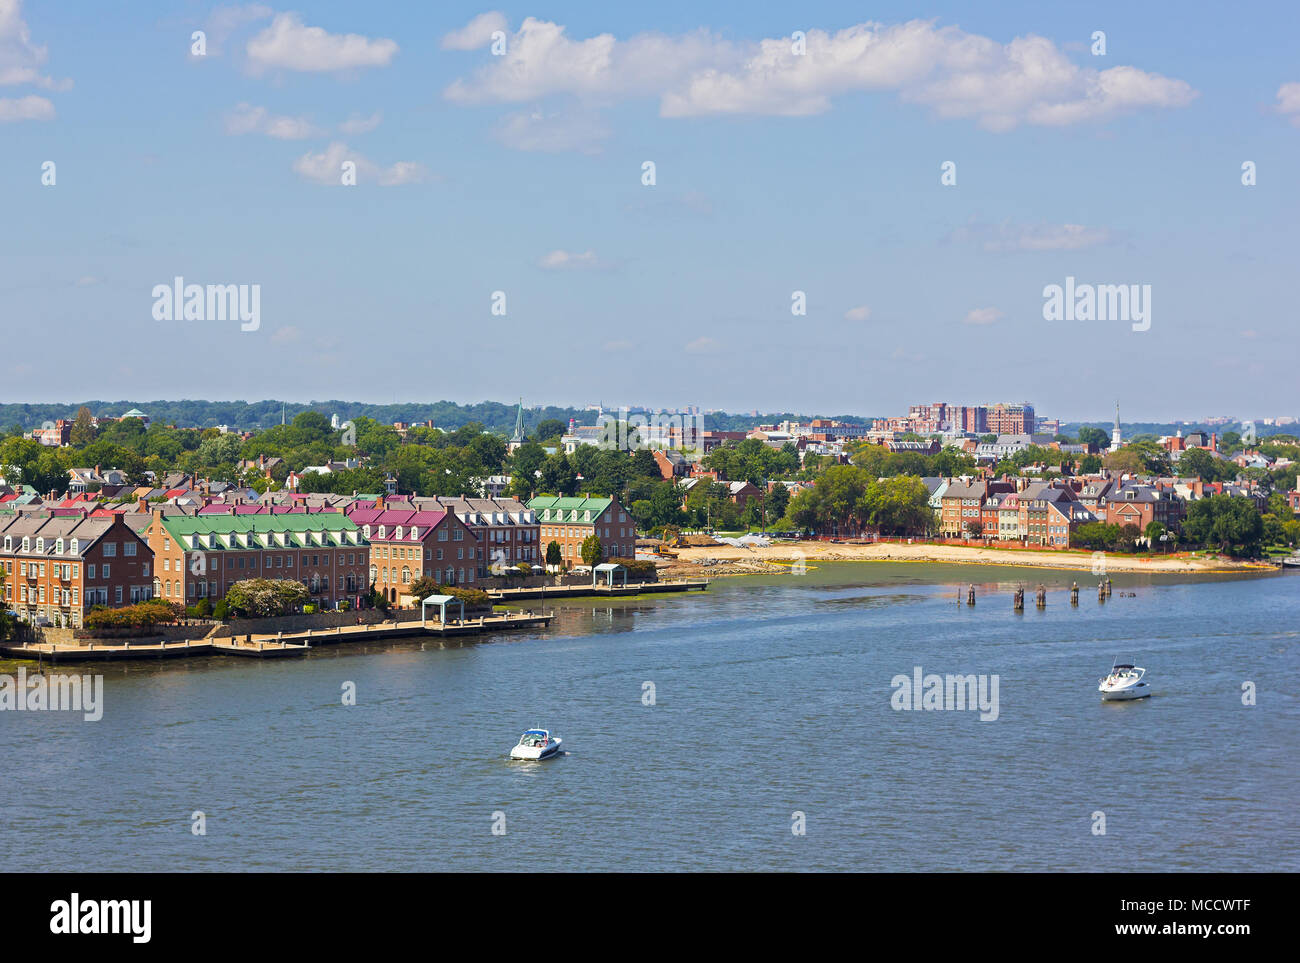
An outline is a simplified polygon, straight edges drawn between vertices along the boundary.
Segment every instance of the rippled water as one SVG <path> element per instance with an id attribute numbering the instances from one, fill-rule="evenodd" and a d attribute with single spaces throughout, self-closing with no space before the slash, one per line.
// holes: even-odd
<path id="1" fill-rule="evenodd" d="M 1010 592 L 1028 573 L 1005 569 L 839 562 L 801 576 L 720 580 L 705 595 L 654 597 L 609 605 L 568 602 L 550 632 L 442 647 L 437 643 L 319 649 L 303 660 L 259 662 L 225 658 L 105 667 L 106 712 L 98 724 L 64 713 L 0 712 L 8 764 L 0 796 L 0 834 L 9 869 L 108 870 L 664 870 L 1298 870 L 1300 578 L 1292 575 L 1183 581 L 1117 575 L 1114 596 L 1102 607 L 1086 586 L 1076 610 L 1064 594 L 1073 573 L 1029 574 L 1028 611 L 1012 613 Z M 899 712 L 890 707 L 892 677 L 927 672 L 998 674 L 1001 715 L 982 723 L 975 712 Z M 1155 696 L 1137 704 L 1101 704 L 1095 686 L 1116 656 L 1146 666 Z M 522 730 L 539 724 L 562 736 L 568 755 L 545 763 L 510 763 L 505 757 Z M 955 603 L 958 587 L 975 579 L 980 596 L 974 610 Z M 1042 580 L 1053 590 L 1045 613 L 1033 609 L 1033 588 Z M 1258 705 L 1241 705 L 1245 680 L 1258 686 Z M 206 814 L 207 836 L 190 833 L 193 812 Z M 341 705 L 341 687 L 357 686 L 358 706 Z M 806 836 L 790 832 L 795 811 L 806 814 Z M 1106 835 L 1093 835 L 1093 812 L 1105 812 Z M 642 705 L 644 682 L 655 684 L 656 705 Z M 505 813 L 505 835 L 492 834 L 494 813 Z"/>

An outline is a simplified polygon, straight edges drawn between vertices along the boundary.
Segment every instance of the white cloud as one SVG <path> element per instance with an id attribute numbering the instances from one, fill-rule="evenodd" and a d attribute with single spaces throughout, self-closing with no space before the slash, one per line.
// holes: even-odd
<path id="1" fill-rule="evenodd" d="M 399 161 L 387 167 L 383 167 L 351 150 L 344 143 L 335 142 L 319 153 L 308 152 L 293 163 L 293 170 L 304 179 L 324 186 L 342 186 L 343 162 L 350 161 L 356 165 L 357 184 L 362 185 L 373 182 L 383 186 L 398 186 L 421 182 L 431 177 L 424 165 L 410 161 Z"/>
<path id="2" fill-rule="evenodd" d="M 271 17 L 274 12 L 270 7 L 258 4 L 215 8 L 203 28 L 206 42 L 204 56 L 196 58 L 191 51 L 190 60 L 196 62 L 220 55 L 224 49 L 225 42 L 234 33 L 247 24 Z"/>
<path id="3" fill-rule="evenodd" d="M 442 38 L 441 45 L 442 49 L 467 51 L 482 48 L 490 43 L 493 32 L 507 30 L 507 20 L 501 12 L 491 11 L 476 16 L 463 28 L 448 33 Z"/>
<path id="4" fill-rule="evenodd" d="M 800 116 L 829 111 L 833 97 L 859 92 L 893 92 L 906 102 L 922 104 L 945 118 L 974 118 L 985 128 L 1000 132 L 1022 124 L 1057 126 L 1105 119 L 1134 109 L 1182 107 L 1197 96 L 1187 83 L 1125 65 L 1104 69 L 1074 64 L 1054 42 L 1031 34 L 1005 43 L 922 19 L 891 26 L 867 21 L 835 32 L 807 30 L 805 54 L 794 55 L 790 38 L 765 39 L 742 47 L 701 30 L 678 36 L 642 33 L 621 42 L 608 33 L 582 40 L 570 39 L 561 25 L 529 17 L 511 37 L 506 54 L 445 88 L 444 95 L 455 103 L 524 102 L 565 93 L 591 103 L 607 104 L 626 97 L 659 96 L 662 117 L 686 117 L 728 113 Z"/>
<path id="5" fill-rule="evenodd" d="M 973 308 L 964 319 L 964 323 L 976 325 L 985 325 L 994 323 L 1004 317 L 1004 313 L 995 307 Z"/>
<path id="6" fill-rule="evenodd" d="M 604 267 L 603 263 L 592 249 L 581 253 L 572 253 L 561 249 L 557 249 L 550 252 L 539 259 L 538 264 L 542 268 L 550 270 L 571 269 L 586 269 Z"/>
<path id="7" fill-rule="evenodd" d="M 715 339 L 705 336 L 703 336 L 690 342 L 684 346 L 684 350 L 688 353 L 695 354 L 709 354 L 718 351 L 721 347 L 721 343 Z"/>
<path id="8" fill-rule="evenodd" d="M 851 308 L 844 313 L 844 319 L 852 321 L 868 321 L 872 314 L 870 306 L 862 305 Z"/>
<path id="9" fill-rule="evenodd" d="M 609 353 L 620 353 L 632 350 L 635 346 L 633 342 L 626 340 L 613 340 L 603 344 L 602 350 Z"/>
<path id="10" fill-rule="evenodd" d="M 495 138 L 507 147 L 521 151 L 554 152 L 575 151 L 588 154 L 600 152 L 600 144 L 610 132 L 593 112 L 544 113 L 538 110 L 510 114 L 503 118 L 494 131 Z"/>
<path id="11" fill-rule="evenodd" d="M 357 34 L 330 34 L 322 28 L 305 26 L 296 13 L 281 13 L 276 16 L 272 23 L 248 42 L 246 51 L 250 61 L 257 67 L 285 69 L 312 72 L 337 71 L 364 67 L 387 66 L 398 51 L 398 45 L 391 39 L 373 39 Z"/>
<path id="12" fill-rule="evenodd" d="M 1293 125 L 1300 126 L 1300 82 L 1289 82 L 1281 85 L 1277 92 L 1277 102 L 1275 109 L 1278 113 L 1288 116 Z"/>
<path id="13" fill-rule="evenodd" d="M 49 119 L 55 116 L 55 109 L 51 101 L 44 97 L 32 95 L 19 98 L 0 98 L 0 122 L 9 122 L 25 120 L 42 120 Z"/>
<path id="14" fill-rule="evenodd" d="M 339 125 L 339 131 L 344 134 L 355 135 L 369 132 L 377 128 L 382 121 L 382 112 L 376 112 L 368 117 L 364 117 L 355 114 Z"/>
<path id="15" fill-rule="evenodd" d="M 276 328 L 272 334 L 270 339 L 272 343 L 279 344 L 291 344 L 296 343 L 302 339 L 302 332 L 298 327 L 291 325 Z"/>
<path id="16" fill-rule="evenodd" d="M 951 233 L 950 238 L 955 241 L 978 243 L 984 251 L 992 252 L 1078 250 L 1112 242 L 1116 238 L 1108 228 L 1066 223 L 1062 224 L 1049 223 L 1021 224 L 1009 222 L 993 225 L 973 221 Z"/>
<path id="17" fill-rule="evenodd" d="M 571 40 L 561 25 L 529 17 L 509 39 L 506 53 L 479 70 L 471 80 L 456 80 L 443 93 L 451 101 L 463 103 L 502 102 L 528 102 L 551 94 L 566 93 L 606 103 L 623 96 L 656 95 L 688 74 L 690 70 L 717 64 L 729 46 L 702 29 L 676 38 L 657 34 L 639 34 L 622 43 L 607 33 L 583 40 Z"/>
<path id="18" fill-rule="evenodd" d="M 67 80 L 56 80 L 42 73 L 42 69 L 48 58 L 47 47 L 33 44 L 28 26 L 22 16 L 21 0 L 0 0 L 0 86 L 28 85 L 50 90 L 67 90 L 72 84 Z"/>
<path id="19" fill-rule="evenodd" d="M 225 117 L 225 129 L 228 134 L 239 135 L 254 133 L 278 139 L 291 140 L 302 139 L 318 135 L 319 131 L 306 119 L 286 116 L 271 115 L 265 107 L 255 107 L 247 103 L 241 103 Z"/>

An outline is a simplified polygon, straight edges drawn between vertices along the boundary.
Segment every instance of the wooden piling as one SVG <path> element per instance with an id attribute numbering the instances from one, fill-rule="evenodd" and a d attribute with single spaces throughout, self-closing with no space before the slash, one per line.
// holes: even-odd
<path id="1" fill-rule="evenodd" d="M 1079 603 L 1079 588 L 1077 582 L 1073 582 L 1071 590 L 1071 605 L 1077 607 Z"/>
<path id="2" fill-rule="evenodd" d="M 967 601 L 968 606 L 975 606 L 975 587 L 973 583 L 969 585 Z"/>

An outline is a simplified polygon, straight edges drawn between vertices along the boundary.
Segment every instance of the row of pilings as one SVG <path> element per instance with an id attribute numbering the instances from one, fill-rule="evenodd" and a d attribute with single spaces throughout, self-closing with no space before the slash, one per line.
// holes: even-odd
<path id="1" fill-rule="evenodd" d="M 1113 589 L 1112 579 L 1107 578 L 1100 581 L 1097 587 L 1098 597 L 1098 602 L 1103 603 L 1111 596 Z M 1021 584 L 1013 594 L 1013 610 L 1019 612 L 1025 611 L 1025 588 Z M 1047 588 L 1040 583 L 1035 592 L 1036 607 L 1041 610 L 1047 607 Z M 1076 607 L 1079 603 L 1079 584 L 1075 581 L 1070 588 L 1070 604 Z M 972 582 L 968 587 L 966 594 L 966 605 L 973 607 L 976 601 L 975 586 Z M 960 594 L 958 600 L 960 605 Z"/>

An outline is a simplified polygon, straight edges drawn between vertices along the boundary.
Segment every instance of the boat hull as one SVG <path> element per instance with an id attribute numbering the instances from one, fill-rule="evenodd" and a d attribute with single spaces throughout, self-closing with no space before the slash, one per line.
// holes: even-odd
<path id="1" fill-rule="evenodd" d="M 555 738 L 545 747 L 534 747 L 517 745 L 511 750 L 510 757 L 515 760 L 534 761 L 540 761 L 552 758 L 559 754 L 561 739 Z"/>
<path id="2" fill-rule="evenodd" d="M 1100 688 L 1102 701 L 1131 701 L 1149 697 L 1151 693 L 1150 688 L 1146 683 L 1140 683 L 1135 686 L 1113 689 Z"/>

